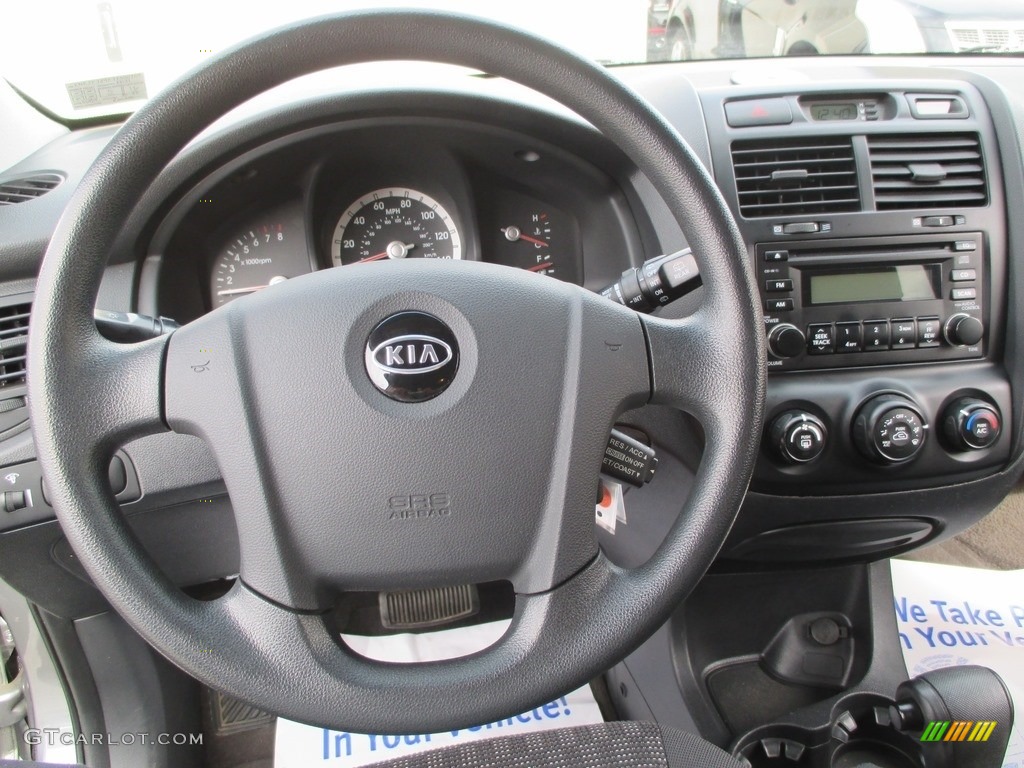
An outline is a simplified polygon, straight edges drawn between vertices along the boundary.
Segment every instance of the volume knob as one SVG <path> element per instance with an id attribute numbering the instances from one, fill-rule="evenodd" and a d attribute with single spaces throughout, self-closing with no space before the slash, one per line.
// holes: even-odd
<path id="1" fill-rule="evenodd" d="M 785 323 L 774 327 L 768 335 L 768 348 L 772 355 L 778 358 L 790 358 L 801 354 L 806 349 L 806 339 L 804 333 L 792 324 Z"/>

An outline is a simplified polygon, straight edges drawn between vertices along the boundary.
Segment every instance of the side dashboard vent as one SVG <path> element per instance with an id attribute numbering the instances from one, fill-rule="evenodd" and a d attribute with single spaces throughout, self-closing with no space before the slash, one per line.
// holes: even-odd
<path id="1" fill-rule="evenodd" d="M 0 182 L 0 205 L 7 205 L 24 202 L 40 197 L 60 185 L 65 178 L 59 173 L 40 173 L 27 177 Z"/>
<path id="2" fill-rule="evenodd" d="M 985 168 L 978 134 L 917 134 L 913 135 L 868 136 L 868 144 L 873 187 L 877 210 L 888 210 L 916 208 L 948 208 L 984 206 L 988 201 Z"/>
<path id="3" fill-rule="evenodd" d="M 732 146 L 732 158 L 741 214 L 746 218 L 787 215 L 845 212 L 860 210 L 860 202 L 856 165 L 850 137 L 817 137 L 798 139 L 737 141 Z"/>
<path id="4" fill-rule="evenodd" d="M 0 393 L 7 387 L 25 383 L 26 365 L 26 353 L 29 319 L 32 305 L 30 301 L 0 307 Z"/>

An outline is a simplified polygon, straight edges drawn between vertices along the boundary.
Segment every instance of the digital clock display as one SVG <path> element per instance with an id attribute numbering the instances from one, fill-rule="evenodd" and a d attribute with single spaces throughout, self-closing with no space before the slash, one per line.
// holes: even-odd
<path id="1" fill-rule="evenodd" d="M 815 121 L 848 120 L 857 120 L 859 116 L 858 105 L 854 102 L 834 102 L 832 103 L 818 103 L 810 105 L 810 111 L 811 119 Z"/>

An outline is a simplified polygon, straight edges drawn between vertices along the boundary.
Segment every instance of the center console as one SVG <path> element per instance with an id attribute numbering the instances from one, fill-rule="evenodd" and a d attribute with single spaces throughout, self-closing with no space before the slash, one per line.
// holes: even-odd
<path id="1" fill-rule="evenodd" d="M 765 434 L 751 489 L 753 504 L 758 497 L 843 496 L 934 488 L 982 477 L 1006 464 L 1010 455 L 1013 412 L 1009 379 L 1000 362 L 1006 317 L 1007 237 L 1003 181 L 995 132 L 983 95 L 963 81 L 873 81 L 870 88 L 822 86 L 705 89 L 701 92 L 716 179 L 739 222 L 754 269 L 765 317 L 769 375 Z"/>

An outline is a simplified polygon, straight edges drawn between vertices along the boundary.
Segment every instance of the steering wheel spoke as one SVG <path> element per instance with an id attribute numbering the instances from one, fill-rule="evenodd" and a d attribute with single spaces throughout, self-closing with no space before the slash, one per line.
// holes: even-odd
<path id="1" fill-rule="evenodd" d="M 703 422 L 714 419 L 735 409 L 738 401 L 754 402 L 760 395 L 759 391 L 749 389 L 749 383 L 742 374 L 742 367 L 758 354 L 757 348 L 739 350 L 743 359 L 738 360 L 736 345 L 743 342 L 727 331 L 729 323 L 719 324 L 706 307 L 682 319 L 666 319 L 656 316 L 643 316 L 652 373 L 652 402 L 670 405 L 690 413 Z"/>

